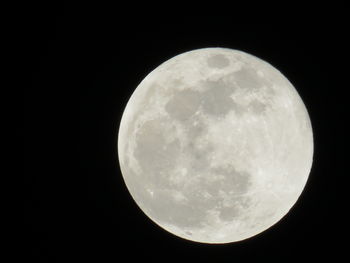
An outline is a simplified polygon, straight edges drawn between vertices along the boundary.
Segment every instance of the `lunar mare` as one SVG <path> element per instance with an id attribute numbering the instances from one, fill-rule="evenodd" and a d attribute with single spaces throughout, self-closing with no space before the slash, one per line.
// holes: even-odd
<path id="1" fill-rule="evenodd" d="M 192 241 L 207 243 L 225 243 L 243 240 L 258 234 L 272 226 L 288 213 L 297 200 L 304 188 L 311 168 L 313 155 L 313 138 L 311 124 L 306 108 L 294 87 L 279 71 L 266 62 L 252 55 L 236 50 L 224 48 L 206 48 L 191 51 L 175 56 L 162 64 L 145 77 L 135 90 L 127 104 L 120 124 L 118 138 L 118 155 L 123 178 L 132 197 L 144 213 L 159 226 L 173 234 Z"/>

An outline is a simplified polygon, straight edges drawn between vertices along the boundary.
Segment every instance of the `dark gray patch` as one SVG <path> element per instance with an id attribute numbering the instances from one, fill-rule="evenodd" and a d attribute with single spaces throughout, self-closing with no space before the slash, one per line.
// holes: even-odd
<path id="1" fill-rule="evenodd" d="M 202 103 L 203 111 L 208 114 L 213 115 L 224 115 L 228 113 L 233 107 L 233 100 L 229 97 L 234 91 L 236 87 L 232 84 L 228 84 L 221 80 L 217 81 L 207 81 L 203 84 L 207 90 L 202 93 Z"/>
<path id="2" fill-rule="evenodd" d="M 167 144 L 165 140 L 161 129 L 160 128 L 160 123 L 165 120 L 158 119 L 148 121 L 141 127 L 136 136 L 136 141 L 137 145 L 134 152 L 134 157 L 136 158 L 144 173 L 149 176 L 160 176 L 162 172 L 171 169 L 175 164 L 175 160 L 177 159 L 180 152 L 180 145 L 178 140 L 175 140 L 174 142 Z"/>
<path id="3" fill-rule="evenodd" d="M 153 199 L 149 204 L 151 212 L 158 220 L 175 225 L 179 227 L 189 227 L 196 228 L 200 227 L 204 222 L 205 215 L 205 211 L 202 210 L 192 205 L 188 205 L 180 204 L 173 200 L 171 193 L 166 190 L 160 190 L 155 192 Z"/>
<path id="4" fill-rule="evenodd" d="M 209 166 L 210 161 L 209 158 L 210 149 L 202 149 L 198 150 L 196 146 L 194 144 L 192 150 L 190 147 L 188 153 L 189 153 L 191 157 L 190 169 L 195 172 L 201 172 L 206 171 Z"/>
<path id="5" fill-rule="evenodd" d="M 197 110 L 200 104 L 200 97 L 198 93 L 192 90 L 184 90 L 174 94 L 174 95 L 168 103 L 166 104 L 165 109 L 171 117 L 172 117 L 180 121 L 184 121 L 191 117 Z"/>
<path id="6" fill-rule="evenodd" d="M 188 135 L 188 138 L 197 138 L 203 134 L 205 133 L 206 129 L 205 125 L 201 122 L 199 122 L 195 124 L 192 122 L 193 123 L 189 123 L 186 127 L 186 131 Z"/>
<path id="7" fill-rule="evenodd" d="M 209 197 L 205 196 L 206 190 L 204 190 L 206 186 L 204 182 L 199 181 L 197 185 L 193 186 L 192 190 L 187 192 L 187 197 L 190 201 L 193 206 L 203 211 L 214 209 L 215 207 L 221 199 L 217 196 L 213 196 Z"/>
<path id="8" fill-rule="evenodd" d="M 191 236 L 192 234 L 192 232 L 188 231 L 185 232 L 186 234 Z"/>
<path id="9" fill-rule="evenodd" d="M 199 147 L 195 138 L 194 140 L 189 142 L 185 149 L 185 152 L 189 154 L 190 161 L 190 165 L 189 168 L 194 172 L 203 172 L 207 171 L 208 168 L 210 163 L 210 159 L 209 158 L 213 151 L 213 146 L 211 145 L 207 145 L 206 147 L 202 148 Z"/>
<path id="10" fill-rule="evenodd" d="M 233 109 L 238 116 L 241 116 L 242 115 L 247 111 L 245 107 L 238 104 L 239 103 L 233 102 L 233 106 L 232 104 Z"/>
<path id="11" fill-rule="evenodd" d="M 147 108 L 150 104 L 151 99 L 154 95 L 159 87 L 157 83 L 153 83 L 153 84 L 149 86 L 150 87 L 146 90 L 145 99 L 145 100 L 140 103 L 139 107 L 137 107 L 136 111 L 133 115 L 131 120 L 130 121 L 129 125 L 127 125 L 127 130 L 126 134 L 132 134 L 132 132 L 135 128 L 135 124 L 138 118 Z M 124 150 L 124 152 L 126 152 L 128 148 L 127 144 L 126 143 Z"/>
<path id="12" fill-rule="evenodd" d="M 227 221 L 231 221 L 236 217 L 239 215 L 239 209 L 233 206 L 229 206 L 231 207 L 224 207 L 220 209 L 219 218 L 222 220 Z"/>
<path id="13" fill-rule="evenodd" d="M 200 228 L 205 218 L 205 210 L 190 201 L 190 205 L 182 204 L 175 201 L 172 194 L 171 190 L 167 190 L 167 186 L 162 184 L 160 186 L 156 180 L 148 180 L 144 173 L 135 174 L 131 169 L 127 168 L 126 171 L 128 175 L 125 179 L 128 186 L 128 188 L 136 202 L 150 217 L 163 222 L 175 225 L 179 227 L 189 227 L 193 229 Z M 187 194 L 184 190 L 183 194 L 188 198 L 192 198 L 189 192 Z M 150 195 L 147 189 L 153 190 L 153 195 Z"/>
<path id="14" fill-rule="evenodd" d="M 214 55 L 208 58 L 207 63 L 209 67 L 213 68 L 217 68 L 221 69 L 226 67 L 229 66 L 229 59 L 227 59 L 224 55 L 220 54 L 216 54 L 218 55 Z"/>
<path id="15" fill-rule="evenodd" d="M 249 103 L 248 107 L 250 108 L 253 113 L 257 114 L 261 114 L 265 112 L 267 105 L 257 100 L 253 100 L 253 101 Z"/>
<path id="16" fill-rule="evenodd" d="M 256 71 L 250 68 L 242 68 L 241 70 L 234 73 L 235 80 L 238 85 L 241 89 L 257 89 L 261 87 L 266 84 L 266 80 L 258 75 Z"/>
<path id="17" fill-rule="evenodd" d="M 243 196 L 245 197 L 241 197 L 239 200 L 239 203 L 241 207 L 245 208 L 249 208 L 251 204 L 251 197 Z"/>
<path id="18" fill-rule="evenodd" d="M 208 184 L 207 188 L 210 194 L 217 195 L 220 190 L 228 193 L 232 191 L 234 195 L 244 194 L 248 189 L 250 184 L 250 174 L 246 172 L 241 172 L 237 171 L 234 167 L 230 166 L 228 167 L 220 167 L 211 169 L 213 176 L 223 177 L 223 179 L 219 179 L 209 183 Z"/>
<path id="19" fill-rule="evenodd" d="M 149 207 L 149 203 L 152 202 L 151 199 L 150 195 L 147 191 L 147 188 L 153 188 L 153 186 L 151 182 L 141 173 L 135 173 L 131 168 L 126 166 L 127 167 L 122 167 L 123 174 L 124 176 L 123 177 L 128 188 L 134 199 L 138 205 L 143 205 L 147 208 Z"/>

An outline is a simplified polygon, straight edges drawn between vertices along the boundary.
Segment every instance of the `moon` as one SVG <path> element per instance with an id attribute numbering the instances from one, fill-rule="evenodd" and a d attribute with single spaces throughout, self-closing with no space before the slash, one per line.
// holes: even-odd
<path id="1" fill-rule="evenodd" d="M 225 48 L 202 48 L 180 54 L 164 62 L 146 76 L 134 91 L 127 104 L 121 120 L 118 136 L 118 153 L 120 166 L 127 189 L 141 210 L 156 224 L 167 231 L 181 238 L 197 242 L 215 244 L 237 242 L 254 236 L 268 229 L 284 217 L 296 202 L 304 189 L 311 169 L 313 156 L 313 136 L 311 122 L 305 105 L 294 87 L 282 73 L 268 63 L 257 57 L 241 51 Z"/>

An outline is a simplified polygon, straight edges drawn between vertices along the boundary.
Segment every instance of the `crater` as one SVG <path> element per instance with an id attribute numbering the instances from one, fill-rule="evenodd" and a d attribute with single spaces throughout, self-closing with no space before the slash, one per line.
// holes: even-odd
<path id="1" fill-rule="evenodd" d="M 208 58 L 207 61 L 208 66 L 212 68 L 217 68 L 221 69 L 226 67 L 229 66 L 230 63 L 228 58 L 221 54 L 217 54 Z"/>

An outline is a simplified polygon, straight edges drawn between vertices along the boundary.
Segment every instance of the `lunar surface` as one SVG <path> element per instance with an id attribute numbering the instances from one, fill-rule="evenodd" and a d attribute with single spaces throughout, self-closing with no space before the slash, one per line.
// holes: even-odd
<path id="1" fill-rule="evenodd" d="M 279 221 L 294 205 L 304 188 L 311 169 L 313 154 L 313 137 L 311 123 L 305 106 L 293 85 L 276 69 L 266 62 L 252 55 L 236 50 L 224 48 L 205 48 L 191 51 L 175 56 L 162 64 L 145 77 L 136 89 L 127 104 L 121 120 L 118 137 L 118 155 L 123 178 L 132 197 L 143 212 L 155 223 L 172 234 L 188 240 L 205 243 L 226 243 L 240 241 L 261 233 Z"/>

